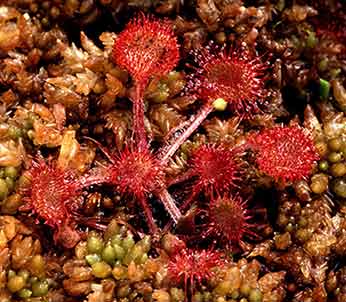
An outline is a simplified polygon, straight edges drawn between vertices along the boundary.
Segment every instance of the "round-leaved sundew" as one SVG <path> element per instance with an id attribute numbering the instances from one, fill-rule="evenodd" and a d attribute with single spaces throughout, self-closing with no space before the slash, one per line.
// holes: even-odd
<path id="1" fill-rule="evenodd" d="M 276 127 L 265 129 L 259 133 L 251 135 L 248 141 L 250 147 L 255 151 L 257 164 L 260 171 L 270 176 L 277 182 L 282 181 L 285 183 L 292 182 L 303 179 L 311 174 L 314 165 L 319 158 L 317 151 L 310 133 L 304 128 L 297 126 L 285 126 L 287 127 L 276 126 Z"/>
<path id="2" fill-rule="evenodd" d="M 228 50 L 210 45 L 203 49 L 195 51 L 194 56 L 195 65 L 187 85 L 187 94 L 191 95 L 201 100 L 203 104 L 201 109 L 194 117 L 189 125 L 171 145 L 165 149 L 165 153 L 161 155 L 163 160 L 168 160 L 200 125 L 213 110 L 225 110 L 227 107 L 236 114 L 245 117 L 249 117 L 259 109 L 259 104 L 263 104 L 269 92 L 265 88 L 265 72 L 267 68 L 267 64 L 261 61 L 261 57 L 254 55 L 242 47 L 235 47 Z"/>
<path id="3" fill-rule="evenodd" d="M 27 176 L 31 183 L 22 189 L 25 203 L 19 210 L 30 211 L 39 219 L 54 229 L 54 240 L 68 248 L 73 247 L 80 239 L 79 233 L 75 229 L 76 224 L 73 216 L 73 212 L 79 204 L 78 199 L 80 197 L 82 188 L 83 187 L 74 174 L 69 171 L 65 171 L 54 165 L 50 162 L 48 164 L 42 157 L 32 162 L 32 166 L 27 172 Z"/>
<path id="4" fill-rule="evenodd" d="M 175 222 L 179 220 L 181 216 L 179 209 L 177 208 L 173 199 L 168 192 L 165 183 L 165 175 L 164 170 L 165 166 L 159 161 L 151 151 L 146 148 L 131 147 L 128 146 L 116 156 L 108 155 L 111 163 L 106 169 L 106 171 L 102 171 L 95 175 L 94 184 L 99 179 L 111 184 L 122 194 L 127 194 L 134 197 L 140 204 L 144 211 L 151 232 L 155 233 L 157 229 L 148 200 L 148 196 L 152 194 L 160 198 L 161 201 Z"/>
<path id="5" fill-rule="evenodd" d="M 149 150 L 145 149 L 141 150 L 135 148 L 131 151 L 127 146 L 119 155 L 114 157 L 113 162 L 109 170 L 110 176 L 110 183 L 116 186 L 118 191 L 123 194 L 127 193 L 133 196 L 141 205 L 145 213 L 149 225 L 152 231 L 156 230 L 156 226 L 152 216 L 152 212 L 147 200 L 147 195 L 161 188 L 164 182 L 164 173 L 162 168 L 159 163 Z"/>
<path id="6" fill-rule="evenodd" d="M 212 250 L 198 250 L 187 248 L 185 248 L 171 258 L 168 265 L 168 276 L 172 283 L 176 285 L 183 283 L 185 287 L 186 301 L 187 301 L 188 292 L 187 290 L 189 285 L 192 293 L 194 291 L 195 283 L 196 281 L 199 285 L 204 281 L 206 281 L 215 275 L 215 269 L 219 269 L 222 265 L 226 263 L 225 259 L 223 259 L 223 256 L 220 252 Z"/>
<path id="7" fill-rule="evenodd" d="M 197 65 L 195 72 L 192 74 L 189 85 L 192 93 L 196 94 L 197 97 L 212 106 L 215 101 L 222 99 L 227 103 L 231 111 L 241 115 L 250 114 L 258 109 L 258 104 L 264 102 L 267 92 L 264 86 L 266 64 L 262 63 L 260 57 L 253 55 L 247 50 L 241 47 L 233 47 L 228 50 L 224 49 L 218 49 L 212 46 L 209 46 L 204 49 L 195 53 L 195 61 Z"/>
<path id="8" fill-rule="evenodd" d="M 171 22 L 164 20 L 160 20 L 140 14 L 139 16 L 127 24 L 125 28 L 117 37 L 113 47 L 113 57 L 116 63 L 126 69 L 130 74 L 139 84 L 143 84 L 152 76 L 157 76 L 164 75 L 173 69 L 177 65 L 179 58 L 179 47 L 176 36 L 173 31 Z"/>
<path id="9" fill-rule="evenodd" d="M 144 105 L 143 97 L 144 91 L 150 77 L 157 77 L 165 75 L 173 69 L 177 64 L 179 60 L 179 47 L 177 39 L 172 28 L 171 22 L 164 20 L 159 20 L 152 17 L 141 14 L 129 22 L 125 28 L 117 37 L 114 43 L 113 50 L 113 58 L 115 63 L 127 70 L 135 81 L 135 86 L 136 90 L 132 98 L 133 102 L 134 124 L 133 130 L 136 136 L 137 143 L 144 145 L 147 144 L 144 122 Z"/>
<path id="10" fill-rule="evenodd" d="M 240 179 L 241 169 L 241 163 L 240 158 L 241 154 L 238 149 L 234 148 L 234 149 L 223 145 L 207 144 L 199 147 L 192 153 L 191 162 L 191 168 L 190 173 L 197 177 L 194 187 L 194 191 L 198 193 L 203 190 L 207 194 L 229 192 L 236 186 L 236 182 Z"/>
<path id="11" fill-rule="evenodd" d="M 141 205 L 145 215 L 151 232 L 155 234 L 158 230 L 153 217 L 148 198 L 154 195 L 159 198 L 175 223 L 177 223 L 181 217 L 181 212 L 177 207 L 174 200 L 168 191 L 165 176 L 165 166 L 155 154 L 149 150 L 148 146 L 137 146 L 133 140 L 121 151 L 115 154 L 111 153 L 98 142 L 95 139 L 87 138 L 96 144 L 106 156 L 110 162 L 108 165 L 94 169 L 90 174 L 83 177 L 81 183 L 85 186 L 96 184 L 107 183 L 113 186 L 122 195 L 132 196 Z"/>
<path id="12" fill-rule="evenodd" d="M 194 199 L 199 193 L 203 193 L 211 198 L 216 195 L 230 193 L 236 189 L 239 181 L 243 172 L 243 166 L 241 158 L 242 152 L 241 148 L 231 148 L 222 144 L 207 144 L 199 147 L 193 151 L 190 162 L 190 168 L 181 177 L 182 180 L 193 179 L 192 191 L 190 196 L 181 207 L 181 210 L 185 210 L 186 208 Z"/>
<path id="13" fill-rule="evenodd" d="M 251 229 L 255 226 L 248 221 L 252 218 L 247 208 L 246 203 L 239 195 L 231 196 L 224 195 L 214 198 L 210 201 L 208 210 L 209 224 L 205 234 L 206 236 L 211 235 L 221 239 L 227 246 L 237 245 L 241 244 L 245 236 L 252 237 L 256 237 L 255 233 Z"/>

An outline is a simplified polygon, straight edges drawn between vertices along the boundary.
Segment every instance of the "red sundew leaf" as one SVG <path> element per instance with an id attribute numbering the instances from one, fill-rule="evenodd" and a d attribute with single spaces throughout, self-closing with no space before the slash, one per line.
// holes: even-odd
<path id="1" fill-rule="evenodd" d="M 170 261 L 168 265 L 168 276 L 171 281 L 175 284 L 179 284 L 183 283 L 185 287 L 185 292 L 187 297 L 187 288 L 189 284 L 192 292 L 193 292 L 195 283 L 196 282 L 200 284 L 204 281 L 206 281 L 211 278 L 215 275 L 214 269 L 222 267 L 227 261 L 223 258 L 223 254 L 217 251 L 209 250 L 198 250 L 186 248 L 173 256 Z"/>
<path id="2" fill-rule="evenodd" d="M 24 201 L 27 203 L 21 207 L 20 210 L 30 211 L 46 224 L 53 228 L 55 241 L 62 243 L 65 247 L 70 248 L 74 246 L 80 239 L 78 233 L 74 228 L 74 221 L 73 212 L 79 204 L 78 199 L 81 194 L 82 185 L 77 178 L 72 172 L 63 170 L 50 163 L 45 162 L 43 158 L 38 158 L 38 160 L 33 161 L 32 165 L 27 174 L 30 178 L 31 184 L 22 190 L 24 195 Z"/>
<path id="3" fill-rule="evenodd" d="M 208 145 L 203 145 L 195 150 L 192 155 L 191 162 L 191 169 L 189 173 L 196 176 L 196 180 L 194 184 L 194 193 L 198 194 L 202 189 L 206 194 L 211 195 L 215 192 L 218 193 L 229 192 L 237 187 L 236 183 L 240 178 L 242 170 L 241 163 L 239 159 L 241 155 L 240 150 L 230 148 L 222 145 L 206 144 Z"/>
<path id="4" fill-rule="evenodd" d="M 177 64 L 179 60 L 179 46 L 169 21 L 165 21 L 160 20 L 140 14 L 137 18 L 130 22 L 118 36 L 114 43 L 113 50 L 113 58 L 116 63 L 128 71 L 135 81 L 136 90 L 132 98 L 134 105 L 133 107 L 134 119 L 133 131 L 138 145 L 147 146 L 147 141 L 144 123 L 144 115 L 143 94 L 149 78 L 153 76 L 163 76 L 173 69 Z"/>
<path id="5" fill-rule="evenodd" d="M 164 175 L 163 168 L 160 163 L 150 151 L 146 149 L 137 149 L 131 150 L 127 147 L 116 157 L 115 156 L 114 163 L 110 171 L 110 182 L 116 185 L 120 193 L 129 193 L 138 198 L 140 198 L 145 195 L 159 189 L 164 184 Z"/>
<path id="6" fill-rule="evenodd" d="M 232 196 L 228 196 L 219 196 L 211 200 L 209 205 L 208 214 L 210 222 L 206 231 L 205 234 L 219 237 L 222 241 L 226 241 L 226 245 L 240 245 L 245 237 L 256 237 L 256 234 L 251 230 L 255 225 L 251 224 L 249 221 L 252 217 L 246 206 L 246 201 L 242 200 L 239 195 Z"/>
<path id="7" fill-rule="evenodd" d="M 311 172 L 315 163 L 319 158 L 316 148 L 309 132 L 305 129 L 297 126 L 287 127 L 282 127 L 278 126 L 273 128 L 264 130 L 258 134 L 252 135 L 249 139 L 250 146 L 254 149 L 257 154 L 257 159 L 256 161 L 260 170 L 264 173 L 270 176 L 277 181 L 290 182 L 302 179 L 310 175 Z"/>
<path id="8" fill-rule="evenodd" d="M 140 14 L 137 18 L 130 22 L 118 36 L 114 44 L 113 51 L 113 57 L 116 63 L 126 69 L 136 81 L 140 83 L 145 82 L 152 76 L 160 76 L 165 74 L 172 70 L 177 64 L 179 60 L 179 46 L 169 21 L 165 21 L 160 20 Z"/>
<path id="9" fill-rule="evenodd" d="M 159 198 L 172 218 L 176 222 L 180 219 L 181 214 L 173 199 L 167 190 L 167 186 L 165 180 L 165 165 L 150 151 L 148 147 L 135 145 L 133 141 L 117 154 L 113 155 L 96 141 L 92 139 L 112 163 L 101 169 L 97 169 L 91 174 L 84 179 L 83 184 L 92 184 L 107 183 L 113 185 L 118 192 L 122 194 L 134 197 L 139 203 L 143 210 L 148 222 L 151 233 L 157 232 L 157 227 L 155 223 L 150 205 L 148 199 L 149 195 L 154 195 Z"/>
<path id="10" fill-rule="evenodd" d="M 212 102 L 220 98 L 225 100 L 228 104 L 231 110 L 239 114 L 249 114 L 258 111 L 258 104 L 263 103 L 268 94 L 264 86 L 265 76 L 265 72 L 267 65 L 261 62 L 261 57 L 253 56 L 248 50 L 238 47 L 234 47 L 229 50 L 216 48 L 212 44 L 204 49 L 200 50 L 195 53 L 195 60 L 198 65 L 188 84 L 191 92 L 201 99 L 207 102 Z"/>

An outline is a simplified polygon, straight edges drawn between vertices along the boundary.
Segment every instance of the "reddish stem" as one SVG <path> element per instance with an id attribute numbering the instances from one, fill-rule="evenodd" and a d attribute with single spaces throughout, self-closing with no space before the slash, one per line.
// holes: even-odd
<path id="1" fill-rule="evenodd" d="M 95 144 L 97 145 L 97 146 L 108 159 L 110 162 L 114 164 L 115 162 L 113 157 L 111 153 L 104 147 L 103 147 L 101 143 L 100 143 L 96 140 L 90 137 L 84 136 L 85 139 L 89 140 Z"/>
<path id="2" fill-rule="evenodd" d="M 186 181 L 190 179 L 194 176 L 196 176 L 194 172 L 195 171 L 189 170 L 182 175 L 178 176 L 171 180 L 167 182 L 167 187 L 170 187 Z"/>
<path id="3" fill-rule="evenodd" d="M 176 205 L 174 200 L 170 194 L 167 190 L 168 189 L 163 189 L 157 193 L 158 197 L 160 198 L 166 209 L 175 223 L 176 223 L 180 220 L 181 216 L 182 216 L 180 211 Z"/>
<path id="4" fill-rule="evenodd" d="M 198 193 L 192 193 L 192 195 L 186 200 L 184 202 L 180 207 L 181 208 L 177 210 L 180 212 L 180 219 L 183 215 L 181 213 L 181 212 L 186 210 L 187 206 L 191 203 L 197 194 Z M 163 233 L 168 232 L 172 226 L 174 221 L 170 220 L 165 227 Z M 175 220 L 174 223 L 177 223 Z M 183 214 L 186 215 L 186 214 L 187 213 Z"/>
<path id="5" fill-rule="evenodd" d="M 148 145 L 144 121 L 144 101 L 143 99 L 144 85 L 140 83 L 141 84 L 136 84 L 135 94 L 133 100 L 133 132 L 135 139 L 136 142 L 139 148 L 139 149 L 146 148 Z"/>
<path id="6" fill-rule="evenodd" d="M 182 131 L 185 127 L 188 127 L 191 122 L 193 119 L 194 118 L 190 118 L 190 119 L 181 123 L 177 126 L 173 128 L 168 132 L 164 138 L 165 143 L 166 142 L 169 141 L 169 140 L 173 135 L 174 134 L 178 131 Z"/>
<path id="7" fill-rule="evenodd" d="M 152 215 L 152 212 L 147 202 L 146 201 L 145 196 L 141 196 L 143 197 L 139 198 L 139 201 L 144 211 L 149 227 L 150 231 L 152 234 L 156 234 L 158 231 L 157 225 L 156 224 Z"/>
<path id="8" fill-rule="evenodd" d="M 81 188 L 85 188 L 90 186 L 93 185 L 99 185 L 104 183 L 107 182 L 107 175 L 106 178 L 103 172 L 101 173 L 94 173 L 96 174 L 82 176 L 79 180 L 79 181 Z"/>
<path id="9" fill-rule="evenodd" d="M 158 156 L 161 160 L 161 164 L 163 165 L 167 164 L 168 161 L 175 153 L 180 147 L 190 136 L 200 125 L 212 111 L 213 110 L 213 106 L 209 103 L 207 103 L 199 112 L 195 117 L 187 129 L 175 140 L 173 144 L 163 147 L 159 152 Z"/>
<path id="10" fill-rule="evenodd" d="M 87 226 L 94 228 L 101 231 L 106 231 L 108 226 L 100 223 L 99 222 L 100 219 L 98 219 L 94 217 L 84 217 L 77 219 L 79 223 L 84 225 Z"/>

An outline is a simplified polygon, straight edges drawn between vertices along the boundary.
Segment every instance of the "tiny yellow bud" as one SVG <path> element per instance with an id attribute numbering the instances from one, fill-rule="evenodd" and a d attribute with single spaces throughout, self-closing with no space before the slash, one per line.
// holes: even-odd
<path id="1" fill-rule="evenodd" d="M 222 98 L 220 98 L 216 99 L 213 103 L 213 106 L 215 110 L 219 111 L 223 111 L 225 110 L 227 106 L 227 102 Z"/>

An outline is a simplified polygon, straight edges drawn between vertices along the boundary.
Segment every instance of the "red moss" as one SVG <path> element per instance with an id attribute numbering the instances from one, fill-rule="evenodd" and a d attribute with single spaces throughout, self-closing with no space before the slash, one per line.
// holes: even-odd
<path id="1" fill-rule="evenodd" d="M 319 157 L 313 141 L 309 133 L 304 129 L 298 126 L 286 127 L 277 126 L 273 128 L 264 130 L 260 133 L 256 135 L 252 135 L 248 140 L 250 145 L 257 153 L 257 163 L 260 170 L 273 178 L 277 181 L 283 181 L 284 183 L 299 180 L 308 176 L 311 172 L 315 163 Z"/>
<path id="2" fill-rule="evenodd" d="M 211 102 L 219 98 L 223 99 L 228 103 L 231 110 L 241 114 L 254 112 L 258 110 L 258 104 L 263 103 L 267 93 L 264 87 L 264 72 L 267 66 L 262 63 L 259 57 L 253 56 L 247 50 L 240 48 L 233 48 L 228 51 L 223 49 L 219 50 L 212 46 L 210 46 L 195 54 L 195 60 L 198 65 L 196 72 L 192 78 L 190 85 L 200 99 Z"/>
<path id="3" fill-rule="evenodd" d="M 179 48 L 178 43 L 171 26 L 171 22 L 159 20 L 141 14 L 127 25 L 126 28 L 119 34 L 115 42 L 113 50 L 113 57 L 116 63 L 129 71 L 131 75 L 136 81 L 141 83 L 147 81 L 149 77 L 164 75 L 173 69 L 176 65 L 179 59 Z"/>
<path id="4" fill-rule="evenodd" d="M 222 254 L 219 252 L 211 250 L 197 250 L 186 248 L 182 250 L 181 249 L 180 253 L 174 255 L 171 259 L 168 265 L 168 276 L 171 281 L 176 285 L 184 283 L 186 293 L 189 284 L 192 292 L 194 289 L 195 282 L 200 284 L 204 281 L 206 281 L 215 275 L 215 268 L 219 268 L 226 262 L 222 258 Z"/>
<path id="5" fill-rule="evenodd" d="M 233 197 L 221 196 L 211 200 L 209 207 L 208 215 L 210 221 L 208 229 L 205 233 L 205 237 L 211 235 L 221 238 L 222 241 L 226 241 L 226 245 L 237 245 L 241 244 L 245 236 L 249 236 L 254 237 L 255 235 L 251 229 L 253 226 L 249 221 L 251 218 L 249 211 L 246 207 L 246 202 L 242 200 L 240 196 L 237 195 Z"/>
<path id="6" fill-rule="evenodd" d="M 241 163 L 239 159 L 239 150 L 230 148 L 223 145 L 206 144 L 199 147 L 193 152 L 191 162 L 191 169 L 188 173 L 196 177 L 193 189 L 194 193 L 197 194 L 202 191 L 209 195 L 216 193 L 220 194 L 224 192 L 230 192 L 236 185 L 236 181 L 240 179 L 241 169 Z"/>
<path id="7" fill-rule="evenodd" d="M 72 213 L 79 205 L 78 200 L 82 187 L 78 181 L 72 173 L 60 169 L 50 163 L 47 164 L 41 157 L 37 161 L 33 161 L 32 165 L 27 174 L 30 179 L 31 184 L 23 190 L 25 205 L 21 207 L 21 210 L 30 211 L 37 216 L 37 218 L 54 229 L 54 238 L 56 242 L 59 242 L 68 248 L 73 247 L 79 240 L 79 234 L 74 228 L 75 223 L 73 218 Z"/>

